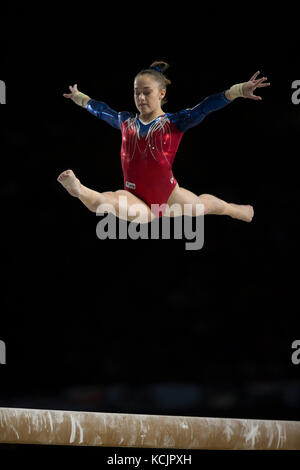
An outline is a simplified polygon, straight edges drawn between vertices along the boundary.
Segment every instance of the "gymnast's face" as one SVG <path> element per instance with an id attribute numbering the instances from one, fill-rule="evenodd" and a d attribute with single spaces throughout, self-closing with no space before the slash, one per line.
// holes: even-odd
<path id="1" fill-rule="evenodd" d="M 149 74 L 144 74 L 136 76 L 134 83 L 134 94 L 135 104 L 141 115 L 145 116 L 157 112 L 161 109 L 161 102 L 166 93 L 166 90 L 160 88 L 160 84 Z"/>

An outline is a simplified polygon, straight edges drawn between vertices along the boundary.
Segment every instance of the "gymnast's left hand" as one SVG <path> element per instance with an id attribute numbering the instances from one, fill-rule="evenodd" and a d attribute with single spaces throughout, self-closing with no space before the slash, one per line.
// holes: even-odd
<path id="1" fill-rule="evenodd" d="M 259 75 L 260 71 L 257 71 L 250 79 L 248 82 L 244 82 L 243 85 L 243 94 L 244 98 L 247 98 L 255 100 L 262 100 L 262 96 L 258 96 L 253 93 L 256 88 L 260 88 L 270 86 L 269 82 L 264 83 L 267 79 L 267 77 L 263 77 L 259 79 L 255 78 Z"/>

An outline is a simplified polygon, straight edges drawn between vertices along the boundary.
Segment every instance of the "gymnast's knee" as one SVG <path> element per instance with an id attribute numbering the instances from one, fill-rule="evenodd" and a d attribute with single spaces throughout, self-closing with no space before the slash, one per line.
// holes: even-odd
<path id="1" fill-rule="evenodd" d="M 90 210 L 97 213 L 97 214 L 102 215 L 100 214 L 115 213 L 118 209 L 118 202 L 115 193 L 111 191 L 107 191 L 109 192 L 99 193 L 99 197 L 91 204 Z"/>
<path id="2" fill-rule="evenodd" d="M 201 194 L 198 198 L 200 203 L 203 204 L 203 215 L 206 215 L 210 213 L 211 207 L 211 195 L 207 194 Z"/>

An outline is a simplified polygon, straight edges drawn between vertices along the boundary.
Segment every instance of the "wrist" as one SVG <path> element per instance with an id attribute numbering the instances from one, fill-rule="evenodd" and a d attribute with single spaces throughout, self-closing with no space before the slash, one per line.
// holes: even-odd
<path id="1" fill-rule="evenodd" d="M 73 95 L 72 100 L 78 105 L 82 107 L 85 107 L 87 102 L 91 99 L 86 95 L 78 91 Z"/>
<path id="2" fill-rule="evenodd" d="M 239 97 L 244 97 L 243 91 L 243 87 L 244 83 L 240 83 L 232 86 L 231 87 L 228 91 L 230 96 L 230 99 L 233 100 Z"/>
<path id="3" fill-rule="evenodd" d="M 87 97 L 83 98 L 82 103 L 82 107 L 86 108 L 88 101 L 92 100 L 91 99 L 90 97 L 86 96 Z"/>

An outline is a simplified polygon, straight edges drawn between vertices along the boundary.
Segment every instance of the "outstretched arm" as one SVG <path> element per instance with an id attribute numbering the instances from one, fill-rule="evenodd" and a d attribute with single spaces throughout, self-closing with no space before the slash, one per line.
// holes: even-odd
<path id="1" fill-rule="evenodd" d="M 205 117 L 212 112 L 220 109 L 224 107 L 229 104 L 231 100 L 227 98 L 224 91 L 219 93 L 208 96 L 197 105 L 195 107 L 186 109 L 173 114 L 172 117 L 172 121 L 179 131 L 184 132 L 202 122 Z"/>
<path id="2" fill-rule="evenodd" d="M 63 94 L 63 96 L 70 99 L 78 105 L 82 107 L 87 109 L 90 113 L 99 118 L 105 121 L 113 127 L 121 130 L 121 124 L 122 120 L 126 117 L 128 113 L 121 112 L 121 113 L 111 109 L 107 104 L 101 101 L 97 101 L 90 98 L 89 96 L 84 94 L 77 89 L 77 83 L 73 87 L 69 86 L 71 93 L 69 94 Z"/>
<path id="3" fill-rule="evenodd" d="M 235 99 L 239 97 L 247 98 L 257 100 L 263 99 L 259 96 L 254 95 L 253 91 L 257 88 L 265 87 L 270 85 L 270 83 L 264 83 L 267 79 L 266 77 L 256 80 L 257 75 L 261 72 L 257 71 L 248 82 L 246 82 L 234 85 L 228 90 L 208 96 L 201 102 L 193 108 L 184 110 L 174 114 L 173 121 L 175 125 L 180 131 L 184 132 L 202 122 L 205 117 L 212 112 L 223 108 Z"/>

